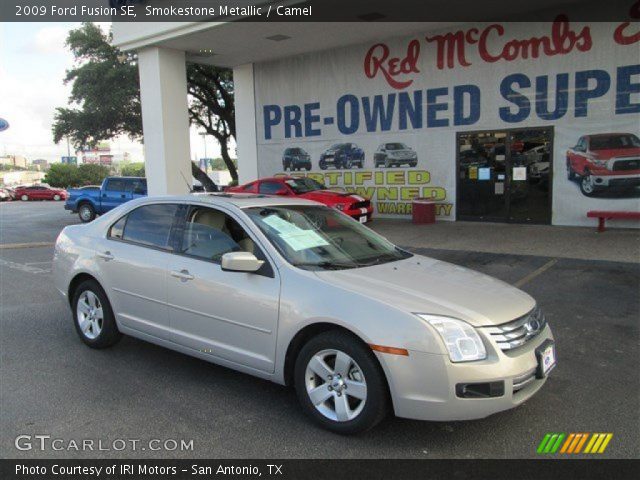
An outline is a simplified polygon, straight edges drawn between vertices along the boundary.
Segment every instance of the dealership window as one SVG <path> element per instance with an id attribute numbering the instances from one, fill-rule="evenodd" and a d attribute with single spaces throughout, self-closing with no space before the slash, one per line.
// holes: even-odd
<path id="1" fill-rule="evenodd" d="M 169 241 L 171 229 L 178 209 L 178 205 L 172 204 L 156 204 L 152 205 L 145 205 L 134 210 L 124 217 L 119 220 L 111 227 L 109 235 L 110 238 L 120 239 L 141 245 L 154 247 L 166 250 L 170 250 Z"/>

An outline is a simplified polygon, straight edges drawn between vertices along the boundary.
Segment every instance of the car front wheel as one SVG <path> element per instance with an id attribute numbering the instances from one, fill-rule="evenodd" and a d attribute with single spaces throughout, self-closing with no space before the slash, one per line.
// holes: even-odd
<path id="1" fill-rule="evenodd" d="M 61 199 L 60 195 L 57 194 L 53 196 L 53 200 L 56 201 L 60 201 Z"/>
<path id="2" fill-rule="evenodd" d="M 387 386 L 384 374 L 375 356 L 368 346 L 353 336 L 345 332 L 336 330 L 323 333 L 311 339 L 302 349 L 297 358 L 295 368 L 295 386 L 298 397 L 305 412 L 321 426 L 336 433 L 343 434 L 356 434 L 370 429 L 383 420 L 387 413 L 389 404 Z"/>
<path id="3" fill-rule="evenodd" d="M 28 201 L 29 199 L 28 195 L 25 194 L 21 196 L 21 200 L 24 201 Z"/>
<path id="4" fill-rule="evenodd" d="M 75 328 L 82 341 L 90 347 L 98 349 L 111 346 L 119 341 L 121 334 L 117 327 L 111 306 L 103 290 L 95 280 L 87 280 L 79 285 L 73 296 L 73 311 Z"/>
<path id="5" fill-rule="evenodd" d="M 595 186 L 594 186 L 592 181 L 591 176 L 587 171 L 580 181 L 580 189 L 582 193 L 586 196 L 590 197 L 595 195 L 597 191 Z"/>

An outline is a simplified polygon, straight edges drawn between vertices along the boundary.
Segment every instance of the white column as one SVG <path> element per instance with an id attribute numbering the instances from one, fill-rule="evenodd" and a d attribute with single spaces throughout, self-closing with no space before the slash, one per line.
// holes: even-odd
<path id="1" fill-rule="evenodd" d="M 242 184 L 258 178 L 258 162 L 256 128 L 255 92 L 254 87 L 254 64 L 246 64 L 233 68 L 235 103 L 236 135 L 238 159 L 238 169 L 239 183 Z"/>
<path id="2" fill-rule="evenodd" d="M 178 194 L 188 193 L 192 179 L 190 161 L 190 148 L 185 53 L 181 51 L 163 48 L 152 47 L 141 49 L 138 53 L 144 143 L 145 165 L 149 195 Z"/>

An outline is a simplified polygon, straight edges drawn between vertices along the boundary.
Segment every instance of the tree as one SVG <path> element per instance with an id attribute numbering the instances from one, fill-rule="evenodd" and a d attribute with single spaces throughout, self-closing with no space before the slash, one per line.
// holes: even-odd
<path id="1" fill-rule="evenodd" d="M 234 181 L 238 180 L 236 165 L 229 155 L 228 148 L 230 139 L 236 137 L 234 94 L 232 72 L 228 69 L 222 69 L 214 66 L 191 63 L 187 65 L 187 88 L 191 98 L 189 113 L 191 121 L 203 128 L 205 132 L 215 137 L 220 145 L 222 158 Z"/>
<path id="2" fill-rule="evenodd" d="M 124 165 L 121 169 L 121 173 L 123 176 L 144 177 L 145 175 L 145 164 L 142 162 L 137 162 Z"/>
<path id="3" fill-rule="evenodd" d="M 44 179 L 45 182 L 53 187 L 62 188 L 101 184 L 105 177 L 110 174 L 108 166 L 93 164 L 83 164 L 79 166 L 72 164 L 57 164 L 52 164 Z"/>
<path id="4" fill-rule="evenodd" d="M 76 165 L 55 163 L 51 165 L 49 170 L 44 178 L 44 182 L 56 188 L 64 188 L 78 185 L 78 168 Z"/>
<path id="5" fill-rule="evenodd" d="M 81 27 L 70 32 L 66 43 L 76 59 L 76 65 L 67 71 L 64 83 L 73 82 L 72 92 L 69 101 L 71 107 L 60 107 L 56 109 L 52 131 L 56 144 L 67 136 L 75 147 L 93 146 L 102 140 L 108 140 L 119 135 L 127 135 L 133 139 L 142 139 L 142 127 L 139 82 L 136 53 L 123 52 L 110 44 L 111 34 L 105 35 L 94 23 L 83 23 Z M 211 66 L 187 64 L 188 91 L 191 95 L 189 109 L 190 121 L 201 126 L 220 142 L 221 154 L 233 178 L 237 180 L 237 170 L 229 156 L 229 140 L 235 137 L 234 105 L 232 75 L 230 71 Z M 215 184 L 196 166 L 191 170 L 207 189 L 215 188 Z"/>

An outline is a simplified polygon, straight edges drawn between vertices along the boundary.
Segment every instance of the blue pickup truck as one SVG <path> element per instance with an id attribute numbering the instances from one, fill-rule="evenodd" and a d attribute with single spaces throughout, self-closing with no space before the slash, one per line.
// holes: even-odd
<path id="1" fill-rule="evenodd" d="M 69 196 L 65 204 L 64 208 L 78 214 L 81 221 L 86 223 L 92 221 L 96 216 L 104 213 L 130 200 L 147 195 L 147 187 L 146 178 L 140 177 L 106 177 L 99 189 L 93 188 L 86 188 L 68 189 Z"/>

